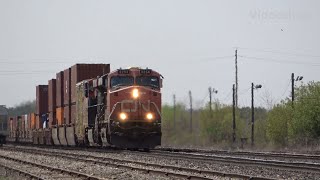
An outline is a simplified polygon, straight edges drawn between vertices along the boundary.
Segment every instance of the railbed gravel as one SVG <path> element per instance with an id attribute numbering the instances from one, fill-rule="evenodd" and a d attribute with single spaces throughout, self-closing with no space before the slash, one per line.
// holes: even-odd
<path id="1" fill-rule="evenodd" d="M 136 152 L 132 153 L 129 151 L 121 151 L 107 150 L 104 152 L 92 152 L 80 150 L 72 150 L 50 149 L 46 149 L 46 151 L 55 152 L 57 153 L 62 152 L 80 154 L 84 156 L 89 155 L 100 157 L 112 158 L 129 160 L 133 161 L 153 163 L 164 165 L 168 165 L 184 167 L 197 169 L 202 170 L 209 170 L 229 173 L 242 174 L 251 176 L 255 176 L 271 178 L 278 179 L 320 179 L 320 173 L 301 172 L 297 172 L 289 170 L 282 170 L 274 168 L 264 167 L 260 167 L 241 165 L 237 165 L 226 163 L 218 162 L 206 163 L 198 161 L 185 159 L 181 160 L 173 159 L 163 156 L 153 157 L 152 152 L 150 153 L 137 153 Z M 41 150 L 44 148 L 38 148 L 32 147 L 35 149 Z"/>
<path id="2" fill-rule="evenodd" d="M 13 167 L 16 169 L 24 171 L 45 179 L 53 179 L 51 180 L 58 179 L 70 179 L 75 180 L 79 179 L 80 180 L 84 178 L 76 178 L 69 175 L 64 174 L 49 170 L 44 168 L 36 167 L 32 165 L 13 161 L 12 160 L 2 159 L 0 157 L 0 164 L 6 165 L 8 167 Z M 16 177 L 16 179 L 28 179 L 22 175 Z"/>
<path id="3" fill-rule="evenodd" d="M 107 165 L 103 165 L 95 164 L 88 162 L 78 161 L 62 158 L 57 156 L 57 157 L 48 156 L 42 155 L 36 155 L 24 152 L 10 151 L 6 151 L 0 150 L 1 154 L 6 156 L 24 160 L 42 164 L 49 165 L 55 167 L 62 168 L 87 174 L 98 177 L 110 179 L 148 179 L 158 179 L 160 180 L 173 179 L 172 177 L 168 177 L 161 175 L 150 174 L 138 171 L 112 167 L 108 167 Z M 175 177 L 174 179 L 180 179 Z M 89 157 L 85 159 L 90 159 Z"/>
<path id="4" fill-rule="evenodd" d="M 217 153 L 213 152 L 209 153 L 210 152 L 180 152 L 178 153 L 185 154 L 191 154 L 203 156 L 219 156 L 234 157 L 245 158 L 261 160 L 273 160 L 289 162 L 306 163 L 313 163 L 320 164 L 320 157 L 318 158 L 307 158 L 309 157 L 302 158 L 298 158 L 286 156 L 277 157 L 273 156 L 268 156 L 268 154 L 264 155 L 266 156 L 260 155 L 259 156 L 252 154 L 238 154 L 231 152 L 221 152 Z"/>

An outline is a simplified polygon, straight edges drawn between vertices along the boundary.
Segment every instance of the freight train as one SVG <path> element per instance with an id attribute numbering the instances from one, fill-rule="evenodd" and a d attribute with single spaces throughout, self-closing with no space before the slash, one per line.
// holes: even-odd
<path id="1" fill-rule="evenodd" d="M 40 85 L 36 87 L 36 112 L 15 117 L 8 118 L 9 130 L 9 135 L 6 141 L 13 142 L 39 144 L 61 146 L 113 146 L 121 148 L 148 149 L 161 145 L 161 92 L 163 77 L 160 73 L 148 68 L 143 69 L 135 67 L 123 69 L 118 69 L 110 72 L 110 64 L 77 64 L 69 68 L 56 74 L 56 79 L 52 79 L 48 81 L 48 85 Z"/>
<path id="2" fill-rule="evenodd" d="M 6 142 L 6 137 L 8 134 L 7 121 L 8 113 L 6 107 L 2 105 L 0 105 L 0 146 Z"/>

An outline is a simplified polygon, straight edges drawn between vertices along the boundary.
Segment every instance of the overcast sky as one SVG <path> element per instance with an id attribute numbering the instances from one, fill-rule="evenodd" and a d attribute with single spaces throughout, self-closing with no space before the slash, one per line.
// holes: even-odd
<path id="1" fill-rule="evenodd" d="M 320 56 L 319 52 L 320 44 L 320 1 L 284 0 L 257 0 L 253 1 L 225 0 L 218 1 L 212 0 L 122 0 L 107 1 L 64 0 L 49 1 L 41 0 L 0 0 L 0 104 L 11 106 L 27 100 L 35 99 L 35 86 L 39 84 L 47 84 L 49 78 L 55 78 L 55 73 L 68 67 L 75 63 L 110 63 L 113 70 L 122 67 L 137 66 L 151 68 L 158 71 L 164 76 L 163 101 L 168 104 L 172 104 L 172 95 L 176 93 L 177 101 L 188 103 L 188 90 L 192 90 L 195 106 L 201 106 L 207 101 L 208 87 L 212 86 L 220 91 L 214 97 L 225 103 L 231 103 L 231 89 L 234 82 L 234 51 L 238 47 L 239 75 L 239 105 L 243 106 L 250 105 L 250 90 L 251 82 L 262 84 L 262 88 L 255 92 L 257 105 L 268 106 L 264 100 L 267 96 L 276 102 L 290 95 L 289 81 L 292 72 L 304 76 L 304 82 L 320 80 Z"/>

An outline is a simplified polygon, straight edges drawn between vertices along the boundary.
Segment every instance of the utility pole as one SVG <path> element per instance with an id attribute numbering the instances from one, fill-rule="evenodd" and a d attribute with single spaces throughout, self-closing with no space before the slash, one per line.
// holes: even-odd
<path id="1" fill-rule="evenodd" d="M 236 127 L 236 123 L 235 118 L 236 120 L 235 111 L 235 84 L 233 84 L 233 90 L 232 88 L 233 92 L 233 143 L 235 143 L 236 137 L 236 132 L 235 134 Z"/>
<path id="2" fill-rule="evenodd" d="M 258 85 L 254 86 L 253 82 L 251 85 L 251 98 L 252 96 L 251 101 L 252 117 L 251 136 L 251 145 L 254 146 L 254 120 L 255 122 L 254 117 L 254 89 L 258 89 L 262 87 L 262 85 Z"/>
<path id="3" fill-rule="evenodd" d="M 294 82 L 297 81 L 301 81 L 303 78 L 303 76 L 297 76 L 297 77 L 295 80 L 294 73 L 292 73 L 291 76 L 291 81 L 292 89 L 291 93 L 292 103 L 292 107 L 294 107 L 294 102 L 295 98 L 294 91 Z"/>
<path id="4" fill-rule="evenodd" d="M 192 95 L 190 90 L 189 92 L 190 106 L 190 131 L 192 134 L 192 115 L 193 111 L 192 106 Z"/>
<path id="5" fill-rule="evenodd" d="M 208 90 L 209 90 L 209 105 L 210 113 L 210 117 L 212 117 L 212 89 L 210 86 Z"/>
<path id="6" fill-rule="evenodd" d="M 254 90 L 253 92 L 254 88 L 254 84 L 252 82 L 251 91 L 251 97 L 252 95 L 251 101 L 252 117 L 251 136 L 251 145 L 254 146 Z"/>
<path id="7" fill-rule="evenodd" d="M 238 87 L 239 89 L 238 84 L 238 72 L 237 57 L 238 57 L 237 48 L 235 51 L 235 79 L 236 83 L 235 92 L 235 104 L 237 108 L 238 106 Z"/>
<path id="8" fill-rule="evenodd" d="M 176 127 L 176 97 L 174 93 L 173 98 L 173 107 L 174 115 L 173 119 L 174 123 L 174 130 Z"/>
<path id="9" fill-rule="evenodd" d="M 291 81 L 292 89 L 291 94 L 292 92 L 291 96 L 292 94 L 292 108 L 294 105 L 294 73 L 292 73 L 291 76 Z"/>
<path id="10" fill-rule="evenodd" d="M 214 88 L 210 87 L 208 88 L 209 92 L 209 105 L 210 113 L 210 117 L 212 117 L 212 93 L 213 93 L 217 94 L 218 92 L 219 91 Z M 217 110 L 217 107 L 216 108 Z"/>

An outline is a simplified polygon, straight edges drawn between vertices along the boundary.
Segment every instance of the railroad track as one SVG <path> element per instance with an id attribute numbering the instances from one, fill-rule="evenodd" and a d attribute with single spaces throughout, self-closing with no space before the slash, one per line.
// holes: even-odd
<path id="1" fill-rule="evenodd" d="M 19 175 L 22 176 L 20 175 L 24 176 L 29 179 L 34 179 L 43 180 L 43 178 L 42 178 L 38 175 L 34 174 L 30 172 L 24 171 L 20 169 L 4 165 L 5 164 L 0 164 L 0 167 L 4 168 L 4 169 L 6 172 L 7 175 L 7 171 L 12 171 L 18 173 L 18 175 Z"/>
<path id="2" fill-rule="evenodd" d="M 267 167 L 287 170 L 300 171 L 316 173 L 320 173 L 320 164 L 318 163 L 296 162 L 290 162 L 274 160 L 253 159 L 249 158 L 237 157 L 228 156 L 210 155 L 199 154 L 185 153 L 170 152 L 154 150 L 150 152 L 152 153 L 145 153 L 146 156 L 151 156 L 158 157 L 160 156 L 165 157 L 169 157 L 173 159 L 185 160 L 186 159 L 199 161 L 206 162 L 217 162 L 228 163 L 236 165 L 262 166 Z M 140 154 L 145 152 L 132 152 L 134 153 L 138 153 Z"/>
<path id="3" fill-rule="evenodd" d="M 164 148 L 160 147 L 160 148 L 155 149 L 159 151 L 176 152 L 193 153 L 215 154 L 236 155 L 249 156 L 261 157 L 280 158 L 294 159 L 305 160 L 315 160 L 320 161 L 320 155 L 304 154 L 281 153 L 267 152 L 262 152 L 242 151 L 236 151 L 216 150 L 201 150 L 197 149 L 175 148 Z"/>
<path id="4" fill-rule="evenodd" d="M 40 151 L 35 152 L 34 149 L 23 148 L 13 147 L 8 147 L 6 146 L 3 148 L 12 151 L 19 151 L 41 155 L 58 157 L 71 159 L 77 161 L 82 161 L 88 163 L 98 164 L 106 166 L 121 168 L 129 170 L 141 171 L 146 173 L 150 173 L 167 176 L 178 178 L 189 179 L 201 179 L 205 180 L 220 177 L 247 179 L 258 180 L 266 180 L 270 178 L 254 177 L 240 174 L 236 174 L 205 170 L 194 169 L 190 168 L 181 167 L 168 165 L 163 165 L 151 163 L 133 161 L 131 160 L 126 160 L 114 158 L 109 158 L 91 155 L 80 155 L 82 154 L 64 152 L 54 153 L 48 149 L 43 149 Z"/>
<path id="5" fill-rule="evenodd" d="M 4 167 L 6 169 L 12 170 L 28 178 L 33 179 L 40 179 L 38 180 L 47 179 L 43 177 L 45 176 L 53 178 L 53 176 L 52 172 L 56 172 L 56 177 L 54 178 L 64 178 L 77 179 L 98 180 L 102 180 L 102 178 L 100 178 L 78 172 L 68 170 L 45 165 L 23 160 L 16 158 L 8 157 L 0 154 L 0 158 L 7 160 L 10 162 L 15 162 L 21 164 L 23 169 L 33 170 L 33 172 L 35 168 L 41 169 L 41 173 L 40 170 L 38 173 L 30 172 L 23 170 L 21 170 L 21 167 L 17 168 L 14 167 L 1 164 L 0 166 Z"/>

